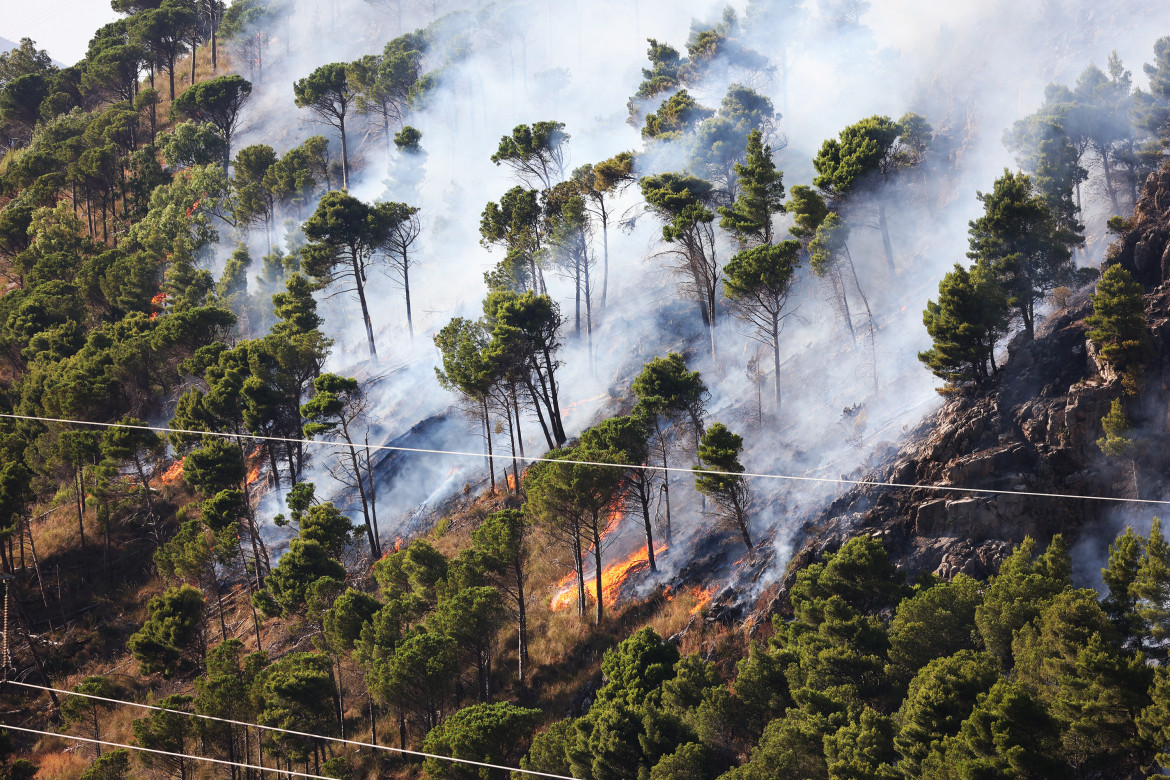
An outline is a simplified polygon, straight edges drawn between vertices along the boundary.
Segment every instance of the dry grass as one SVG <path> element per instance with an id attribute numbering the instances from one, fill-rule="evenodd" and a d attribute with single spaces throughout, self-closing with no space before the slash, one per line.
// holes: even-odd
<path id="1" fill-rule="evenodd" d="M 31 523 L 31 528 L 35 541 L 37 554 L 42 562 L 71 550 L 79 545 L 79 533 L 76 509 L 70 496 L 69 502 L 50 509 L 40 509 L 40 512 L 49 512 Z M 84 518 L 87 545 L 100 540 L 99 530 L 91 512 L 86 512 Z"/>
<path id="2" fill-rule="evenodd" d="M 30 759 L 34 764 L 39 765 L 39 770 L 35 776 L 36 780 L 75 780 L 80 774 L 92 762 L 92 751 L 85 751 L 76 748 L 68 751 L 60 751 L 34 754 Z"/>
<path id="3" fill-rule="evenodd" d="M 236 72 L 226 49 L 221 42 L 217 51 L 217 68 L 212 71 L 210 46 L 206 45 L 199 48 L 196 55 L 196 82 L 200 82 L 219 76 L 231 74 Z M 170 118 L 170 108 L 171 104 L 168 75 L 160 69 L 155 74 L 155 88 L 159 95 L 160 102 L 157 107 L 157 132 L 162 132 L 172 129 L 174 123 Z M 190 85 L 190 56 L 186 56 L 175 63 L 175 94 L 180 96 Z M 140 89 L 150 88 L 149 79 L 140 82 Z"/>

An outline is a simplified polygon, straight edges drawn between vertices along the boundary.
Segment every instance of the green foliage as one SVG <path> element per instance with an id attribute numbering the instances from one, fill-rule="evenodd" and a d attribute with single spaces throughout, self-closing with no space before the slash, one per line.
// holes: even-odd
<path id="1" fill-rule="evenodd" d="M 894 746 L 902 758 L 902 766 L 909 777 L 922 776 L 922 762 L 926 760 L 933 748 L 947 738 L 957 735 L 962 724 L 970 714 L 981 696 L 991 689 L 999 677 L 999 668 L 995 659 L 986 653 L 977 653 L 970 650 L 962 650 L 952 655 L 937 655 L 918 671 L 910 683 L 906 696 L 897 713 L 898 732 L 894 738 Z"/>
<path id="2" fill-rule="evenodd" d="M 331 557 L 327 549 L 318 542 L 300 538 L 290 540 L 289 549 L 280 559 L 269 575 L 267 585 L 272 596 L 284 614 L 291 614 L 303 608 L 309 588 L 319 579 L 328 578 L 340 581 L 345 579 L 345 569 Z"/>
<path id="3" fill-rule="evenodd" d="M 1129 456 L 1135 445 L 1134 439 L 1130 436 L 1131 424 L 1127 416 L 1121 399 L 1114 399 L 1111 403 L 1109 412 L 1104 415 L 1101 421 L 1103 436 L 1097 440 L 1097 446 L 1105 454 L 1111 457 L 1122 458 Z"/>
<path id="4" fill-rule="evenodd" d="M 179 713 L 191 711 L 193 699 L 187 695 L 172 695 L 160 699 L 156 706 L 172 711 L 156 710 L 146 717 L 134 720 L 131 724 L 136 744 L 160 753 L 140 752 L 136 756 L 147 769 L 157 768 L 165 773 L 182 776 L 192 769 L 195 762 L 187 757 L 196 743 L 194 730 L 191 726 L 191 718 Z"/>
<path id="5" fill-rule="evenodd" d="M 1128 392 L 1135 393 L 1140 383 L 1145 361 L 1150 349 L 1145 323 L 1143 292 L 1140 284 L 1120 265 L 1112 265 L 1104 272 L 1092 297 L 1094 313 L 1085 320 L 1090 329 L 1088 335 L 1102 357 L 1121 378 Z"/>
<path id="6" fill-rule="evenodd" d="M 695 486 L 698 491 L 713 498 L 722 509 L 726 519 L 738 529 L 748 549 L 753 547 L 748 527 L 747 516 L 750 506 L 750 494 L 745 477 L 741 476 L 744 469 L 738 458 L 743 449 L 742 437 L 733 433 L 723 424 L 716 422 L 707 428 L 699 443 L 697 452 L 701 465 L 692 467 L 695 474 Z"/>
<path id="7" fill-rule="evenodd" d="M 641 131 L 643 139 L 664 141 L 675 140 L 695 129 L 699 123 L 715 114 L 715 111 L 701 105 L 690 96 L 686 89 L 680 89 L 663 102 L 655 112 L 646 115 L 645 124 Z"/>
<path id="8" fill-rule="evenodd" d="M 491 704 L 478 704 L 458 710 L 428 734 L 423 746 L 424 751 L 441 755 L 499 764 L 510 763 L 514 755 L 540 720 L 542 713 L 539 709 L 524 708 L 503 702 Z M 482 776 L 482 770 L 469 766 L 427 758 L 423 766 L 429 777 L 473 780 Z"/>
<path id="9" fill-rule="evenodd" d="M 531 186 L 539 185 L 545 189 L 550 188 L 563 178 L 564 147 L 571 137 L 564 130 L 564 123 L 549 120 L 515 127 L 511 134 L 501 137 L 497 151 L 491 157 L 491 161 L 497 165 L 505 165 L 522 181 Z"/>
<path id="10" fill-rule="evenodd" d="M 1004 289 L 982 268 L 977 266 L 970 271 L 956 263 L 953 270 L 945 275 L 939 285 L 938 301 L 929 301 L 923 313 L 923 322 L 933 342 L 931 348 L 918 354 L 918 358 L 937 376 L 945 380 L 951 388 L 967 383 L 983 384 L 995 373 L 994 350 L 1007 329 L 1008 300 Z"/>
<path id="11" fill-rule="evenodd" d="M 203 592 L 189 585 L 180 585 L 152 598 L 148 605 L 148 618 L 142 628 L 130 636 L 127 645 L 143 674 L 161 673 L 165 677 L 170 677 L 200 660 L 203 637 L 202 620 L 205 606 Z"/>
<path id="12" fill-rule="evenodd" d="M 67 724 L 91 730 L 89 734 L 94 739 L 101 739 L 100 723 L 103 715 L 113 709 L 111 703 L 79 696 L 64 696 L 61 703 L 61 716 Z M 72 688 L 75 693 L 112 699 L 117 699 L 122 691 L 107 678 L 102 676 L 88 676 Z"/>
<path id="13" fill-rule="evenodd" d="M 233 137 L 239 125 L 241 112 L 250 99 L 253 85 L 236 73 L 217 77 L 193 84 L 176 98 L 172 96 L 171 111 L 173 117 L 181 116 L 190 120 L 208 123 L 216 129 L 223 144 L 223 164 L 226 172 Z"/>
<path id="14" fill-rule="evenodd" d="M 867 707 L 863 709 L 859 718 L 854 722 L 825 737 L 825 756 L 830 780 L 897 780 L 904 775 L 894 767 L 897 757 L 893 745 L 894 721 Z"/>
<path id="15" fill-rule="evenodd" d="M 421 152 L 420 142 L 422 137 L 422 132 L 409 125 L 405 125 L 394 136 L 394 143 L 398 151 L 415 154 Z"/>
<path id="16" fill-rule="evenodd" d="M 79 780 L 127 780 L 130 769 L 130 751 L 119 748 L 107 753 L 97 759 L 80 775 Z"/>
<path id="17" fill-rule="evenodd" d="M 183 468 L 183 479 L 190 486 L 205 495 L 212 496 L 239 486 L 244 479 L 246 471 L 243 456 L 238 445 L 220 437 L 209 438 L 207 442 L 187 455 Z"/>
<path id="18" fill-rule="evenodd" d="M 871 185 L 877 176 L 887 173 L 892 161 L 892 153 L 895 143 L 901 132 L 899 125 L 886 116 L 872 116 L 842 130 L 838 139 L 829 139 L 824 142 L 813 162 L 818 177 L 814 178 L 814 185 L 837 198 L 848 198 L 859 187 Z"/>
<path id="19" fill-rule="evenodd" d="M 1141 537 L 1134 533 L 1131 527 L 1127 526 L 1124 533 L 1110 544 L 1107 565 L 1101 571 L 1103 581 L 1109 590 L 1102 602 L 1102 607 L 1122 636 L 1141 636 L 1141 619 L 1137 613 L 1138 596 L 1137 583 L 1140 568 L 1142 564 L 1144 543 Z"/>
<path id="20" fill-rule="evenodd" d="M 354 527 L 349 518 L 340 512 L 332 502 L 309 506 L 299 519 L 299 538 L 317 543 L 333 557 L 337 559 L 351 539 Z"/>
<path id="21" fill-rule="evenodd" d="M 741 243 L 756 242 L 770 245 L 773 234 L 771 221 L 773 213 L 785 212 L 784 201 L 783 173 L 775 167 L 770 146 L 763 144 L 761 131 L 753 129 L 747 135 L 744 163 L 735 162 L 735 173 L 738 178 L 739 196 L 730 207 L 719 207 L 721 227 L 735 234 Z"/>
<path id="22" fill-rule="evenodd" d="M 295 105 L 300 108 L 306 108 L 320 121 L 336 128 L 341 136 L 342 152 L 342 187 L 349 187 L 348 143 L 346 138 L 345 121 L 347 115 L 356 102 L 357 96 L 354 86 L 350 80 L 351 73 L 348 63 L 337 62 L 321 65 L 306 77 L 296 81 L 293 86 Z"/>
<path id="23" fill-rule="evenodd" d="M 1043 555 L 1037 555 L 1037 545 L 1031 537 L 1026 538 L 1001 565 L 998 574 L 990 580 L 983 602 L 976 608 L 976 623 L 986 648 L 1006 666 L 1011 665 L 1011 644 L 1015 633 L 1036 618 L 1048 602 L 1071 585 L 1071 565 L 1066 544 L 1061 536 L 1056 535 Z"/>
<path id="24" fill-rule="evenodd" d="M 984 206 L 984 215 L 970 223 L 968 255 L 985 274 L 1004 288 L 1009 308 L 1019 317 L 1029 338 L 1034 334 L 1035 303 L 1067 278 L 1072 273 L 1071 249 L 1082 244 L 1084 240 L 1057 219 L 1043 195 L 1037 191 L 1030 177 L 1022 173 L 1012 173 L 1005 169 L 1003 176 L 997 179 L 992 192 L 976 194 Z"/>
<path id="25" fill-rule="evenodd" d="M 520 762 L 520 768 L 554 774 L 568 774 L 571 770 L 568 760 L 567 753 L 570 741 L 575 735 L 574 721 L 567 718 L 562 720 L 555 721 L 544 730 L 535 735 L 528 750 Z"/>
<path id="26" fill-rule="evenodd" d="M 1060 763 L 1056 756 L 1058 741 L 1057 723 L 1029 693 L 1019 685 L 1001 679 L 982 697 L 972 713 L 962 724 L 957 735 L 943 741 L 941 749 L 933 753 L 924 764 L 923 778 L 962 776 L 977 772 L 986 777 L 1059 777 Z"/>
<path id="27" fill-rule="evenodd" d="M 256 685 L 260 706 L 256 721 L 261 725 L 331 736 L 336 733 L 337 724 L 334 702 L 337 692 L 333 676 L 331 659 L 322 654 L 298 652 L 289 654 L 274 662 L 258 674 Z M 279 732 L 270 732 L 268 738 L 276 749 L 287 757 L 296 760 L 302 760 L 314 749 L 310 738 Z"/>
<path id="28" fill-rule="evenodd" d="M 983 598 L 983 589 L 980 583 L 963 574 L 957 574 L 951 582 L 932 583 L 900 602 L 889 625 L 891 671 L 903 680 L 909 680 L 933 659 L 946 657 L 961 651 L 978 649 L 981 643 L 974 629 L 976 610 Z"/>

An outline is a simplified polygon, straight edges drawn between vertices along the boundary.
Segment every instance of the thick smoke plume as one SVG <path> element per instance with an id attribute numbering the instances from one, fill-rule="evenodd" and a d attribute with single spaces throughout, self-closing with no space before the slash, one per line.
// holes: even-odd
<path id="1" fill-rule="evenodd" d="M 801 268 L 782 345 L 783 413 L 756 421 L 757 390 L 744 370 L 758 346 L 725 307 L 717 310 L 717 357 L 711 358 L 696 310 L 681 295 L 659 259 L 661 235 L 631 186 L 615 208 L 627 227 L 611 230 L 608 306 L 594 315 L 593 354 L 566 325 L 560 380 L 569 436 L 632 405 L 630 382 L 649 358 L 681 351 L 710 387 L 709 421 L 722 421 L 745 437 L 748 471 L 832 477 L 862 475 L 937 404 L 937 381 L 915 358 L 929 343 L 920 314 L 941 278 L 967 251 L 967 223 L 982 211 L 975 194 L 1015 163 L 1001 141 L 1004 129 L 1039 106 L 1048 82 L 1071 83 L 1090 61 L 1102 66 L 1114 48 L 1142 87 L 1141 67 L 1159 34 L 1170 30 L 1170 8 L 1158 2 L 1051 2 L 945 3 L 905 0 L 866 4 L 808 0 L 788 16 L 759 14 L 769 3 L 730 4 L 744 26 L 743 41 L 768 58 L 771 67 L 749 73 L 726 63 L 689 91 L 702 104 L 715 108 L 732 82 L 744 82 L 768 96 L 781 115 L 770 138 L 787 187 L 812 182 L 812 158 L 824 140 L 864 117 L 917 112 L 932 124 L 936 137 L 913 187 L 887 193 L 896 271 L 887 271 L 879 233 L 857 222 L 850 237 L 851 251 L 877 325 L 873 343 L 849 341 L 822 281 Z M 369 285 L 381 365 L 367 364 L 360 315 L 344 294 L 321 301 L 327 333 L 337 341 L 328 370 L 371 380 L 370 441 L 466 451 L 482 449 L 481 433 L 436 383 L 433 334 L 454 316 L 479 317 L 484 274 L 502 258 L 480 246 L 479 212 L 516 183 L 489 160 L 501 137 L 518 124 L 555 118 L 571 136 L 566 170 L 644 146 L 637 129 L 627 124 L 626 103 L 641 81 L 649 37 L 683 49 L 692 25 L 718 24 L 725 6 L 702 0 L 577 2 L 481 3 L 449 17 L 425 65 L 443 69 L 438 85 L 408 122 L 423 132 L 424 167 L 415 177 L 389 176 L 404 163 L 388 153 L 377 123 L 354 119 L 348 132 L 354 172 L 351 193 L 365 200 L 402 200 L 421 208 L 423 227 L 412 284 L 415 338 L 408 339 L 401 291 L 392 276 L 372 276 Z M 271 30 L 262 77 L 236 148 L 263 141 L 282 151 L 326 129 L 294 106 L 291 84 L 325 62 L 346 61 L 380 51 L 386 40 L 434 21 L 431 3 L 374 4 L 353 0 L 298 7 L 291 19 Z M 440 500 L 487 478 L 483 460 L 423 455 L 385 459 L 379 463 L 378 512 L 384 538 L 417 531 Z M 756 480 L 755 536 L 771 540 L 774 565 L 783 567 L 790 530 L 841 492 L 839 487 Z M 672 476 L 677 550 L 662 561 L 669 570 L 685 565 L 687 535 L 711 527 L 689 477 Z M 681 169 L 687 157 L 682 147 L 668 145 L 639 157 L 639 175 Z M 572 285 L 549 272 L 549 291 L 571 316 Z M 1100 231 L 1108 210 L 1089 193 L 1089 231 Z M 536 421 L 526 421 L 525 452 L 544 449 Z M 636 522 L 621 532 L 626 551 L 639 542 Z M 721 264 L 736 250 L 724 234 L 717 245 Z M 682 445 L 673 465 L 690 466 L 694 448 Z M 861 11 L 857 18 L 831 18 L 847 6 Z M 1078 258 L 1082 265 L 1099 261 L 1099 251 Z"/>

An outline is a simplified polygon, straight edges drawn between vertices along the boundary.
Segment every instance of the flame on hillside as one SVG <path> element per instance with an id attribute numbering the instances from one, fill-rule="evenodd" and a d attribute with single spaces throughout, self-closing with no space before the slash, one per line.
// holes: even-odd
<path id="1" fill-rule="evenodd" d="M 566 417 L 573 413 L 578 408 L 584 404 L 602 401 L 609 397 L 608 393 L 604 392 L 596 396 L 589 398 L 577 400 L 567 405 L 562 408 L 562 416 Z"/>
<path id="2" fill-rule="evenodd" d="M 690 614 L 693 615 L 697 614 L 707 607 L 714 595 L 716 588 L 713 586 L 707 589 L 703 589 L 696 586 L 691 589 L 691 595 L 695 598 L 696 602 L 692 608 Z"/>
<path id="3" fill-rule="evenodd" d="M 507 483 L 509 490 L 514 491 L 516 490 L 516 484 L 515 475 L 506 471 L 506 477 Z"/>
<path id="4" fill-rule="evenodd" d="M 644 545 L 640 546 L 624 559 L 606 566 L 602 571 L 602 595 L 604 606 L 609 607 L 616 605 L 622 586 L 632 574 L 648 569 L 648 552 Z M 576 596 L 576 572 L 569 574 L 558 583 L 558 589 L 551 602 L 551 611 L 560 611 L 569 608 L 574 603 Z M 596 602 L 596 579 L 590 576 L 586 583 L 586 599 Z M 656 557 L 665 552 L 666 546 L 655 547 Z"/>
<path id="5" fill-rule="evenodd" d="M 162 483 L 167 484 L 174 484 L 182 478 L 183 474 L 183 469 L 184 459 L 180 458 L 172 463 L 160 477 Z"/>
<path id="6" fill-rule="evenodd" d="M 251 453 L 247 455 L 246 462 L 251 464 L 246 477 L 246 484 L 251 488 L 261 476 L 261 466 L 263 462 L 263 450 L 262 446 L 257 446 Z"/>
<path id="7" fill-rule="evenodd" d="M 696 586 L 692 586 L 681 591 L 687 593 L 695 602 L 691 609 L 689 614 L 694 615 L 702 611 L 711 602 L 716 590 L 716 586 L 712 586 L 706 589 Z M 668 586 L 663 592 L 663 596 L 669 601 L 674 599 L 679 592 Z"/>

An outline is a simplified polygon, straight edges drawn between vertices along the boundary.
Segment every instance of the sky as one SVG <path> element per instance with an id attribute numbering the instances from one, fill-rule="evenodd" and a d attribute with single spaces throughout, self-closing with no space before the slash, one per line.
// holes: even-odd
<path id="1" fill-rule="evenodd" d="M 24 37 L 32 38 L 40 49 L 45 49 L 59 63 L 70 65 L 81 59 L 95 30 L 118 18 L 107 0 L 0 0 L 0 36 L 17 43 Z"/>

